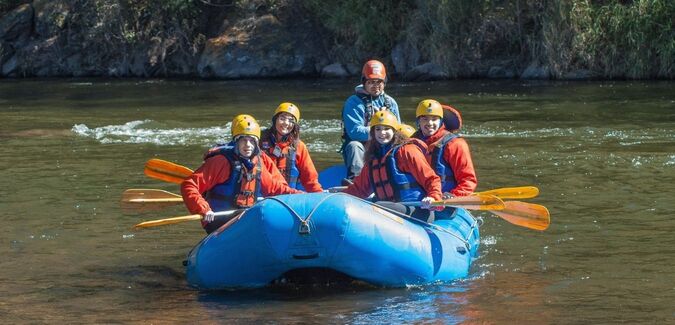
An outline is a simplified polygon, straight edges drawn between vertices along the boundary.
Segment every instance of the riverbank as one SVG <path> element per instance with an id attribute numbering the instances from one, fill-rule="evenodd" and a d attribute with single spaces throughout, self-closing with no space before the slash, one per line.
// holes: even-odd
<path id="1" fill-rule="evenodd" d="M 0 77 L 189 77 L 225 79 L 284 77 L 347 77 L 359 75 L 361 63 L 370 58 L 382 59 L 396 79 L 409 81 L 475 78 L 584 80 L 595 79 L 673 79 L 675 75 L 675 29 L 671 18 L 675 15 L 675 2 L 664 0 L 591 3 L 587 1 L 544 1 L 526 0 L 496 4 L 492 1 L 399 1 L 371 4 L 357 1 L 231 0 L 168 0 L 164 1 L 98 0 L 0 0 Z"/>

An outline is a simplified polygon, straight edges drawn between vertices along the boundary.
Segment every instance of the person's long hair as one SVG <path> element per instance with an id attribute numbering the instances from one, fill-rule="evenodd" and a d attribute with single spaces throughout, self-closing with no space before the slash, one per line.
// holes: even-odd
<path id="1" fill-rule="evenodd" d="M 272 119 L 272 125 L 268 128 L 263 131 L 261 141 L 275 139 L 277 134 L 276 127 L 276 123 L 278 116 L 282 113 L 277 113 L 279 114 L 274 115 Z M 290 133 L 285 136 L 287 140 L 291 142 L 291 146 L 295 146 L 296 141 L 300 139 L 300 126 L 297 120 L 294 124 L 293 128 Z"/>
<path id="2" fill-rule="evenodd" d="M 381 145 L 375 138 L 374 132 L 374 126 L 370 130 L 370 139 L 366 144 L 366 150 L 364 156 L 364 160 L 366 164 L 369 164 L 372 159 L 379 157 Z M 392 147 L 400 145 L 407 142 L 408 138 L 404 134 L 397 130 L 394 130 L 394 134 L 391 142 L 390 143 Z"/>

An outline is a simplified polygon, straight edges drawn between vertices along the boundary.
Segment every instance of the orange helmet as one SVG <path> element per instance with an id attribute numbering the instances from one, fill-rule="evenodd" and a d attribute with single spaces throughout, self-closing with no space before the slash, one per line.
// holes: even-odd
<path id="1" fill-rule="evenodd" d="M 368 60 L 364 65 L 362 69 L 362 79 L 363 81 L 371 79 L 380 79 L 386 81 L 387 76 L 385 66 L 380 61 L 376 60 Z"/>
<path id="2" fill-rule="evenodd" d="M 397 117 L 391 112 L 387 110 L 383 110 L 385 111 L 380 111 L 374 114 L 371 119 L 369 125 L 371 128 L 378 125 L 382 125 L 390 127 L 397 131 L 399 124 Z"/>

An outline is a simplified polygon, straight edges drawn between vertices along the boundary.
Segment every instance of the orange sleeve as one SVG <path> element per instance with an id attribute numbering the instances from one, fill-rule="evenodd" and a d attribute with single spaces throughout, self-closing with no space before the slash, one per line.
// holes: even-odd
<path id="1" fill-rule="evenodd" d="M 370 182 L 370 167 L 367 161 L 360 174 L 353 179 L 353 184 L 349 185 L 343 192 L 360 198 L 367 198 L 373 193 L 373 189 Z"/>
<path id="2" fill-rule="evenodd" d="M 283 178 L 279 179 L 270 173 L 269 169 L 263 168 L 261 171 L 261 191 L 264 197 L 270 196 L 274 196 L 284 194 L 293 194 L 302 193 L 304 192 L 289 187 L 287 183 Z"/>
<path id="3" fill-rule="evenodd" d="M 457 185 L 451 192 L 452 195 L 457 196 L 466 196 L 472 194 L 475 190 L 477 186 L 477 179 L 472 160 L 469 147 L 464 138 L 456 138 L 447 145 L 442 156 L 450 166 L 452 168 Z"/>
<path id="4" fill-rule="evenodd" d="M 296 144 L 296 164 L 299 171 L 299 177 L 301 182 L 303 186 L 307 192 L 321 192 L 322 188 L 318 180 L 318 174 L 313 163 L 306 146 L 302 141 L 298 140 Z"/>
<path id="5" fill-rule="evenodd" d="M 216 185 L 224 182 L 228 180 L 230 175 L 230 163 L 223 155 L 218 155 L 208 159 L 195 171 L 181 183 L 181 193 L 185 204 L 190 213 L 202 215 L 212 209 L 203 197 L 201 193 L 205 193 Z"/>
<path id="6" fill-rule="evenodd" d="M 277 167 L 275 161 L 266 153 L 261 153 L 260 156 L 262 159 L 263 165 L 266 170 L 270 173 L 273 178 L 277 180 L 286 184 L 287 184 L 286 180 L 285 179 Z"/>
<path id="7" fill-rule="evenodd" d="M 430 166 L 426 159 L 425 154 L 414 144 L 405 144 L 397 152 L 397 165 L 401 171 L 411 174 L 426 193 L 426 195 L 431 197 L 435 200 L 442 200 L 442 191 L 440 178 Z"/>

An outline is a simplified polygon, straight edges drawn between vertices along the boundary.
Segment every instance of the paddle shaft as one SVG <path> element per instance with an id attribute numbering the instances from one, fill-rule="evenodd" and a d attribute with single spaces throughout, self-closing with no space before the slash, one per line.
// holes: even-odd
<path id="1" fill-rule="evenodd" d="M 472 210 L 500 210 L 504 209 L 504 202 L 499 198 L 493 195 L 477 194 L 479 195 L 462 196 L 454 197 L 438 201 L 431 202 L 431 206 L 446 206 L 459 207 Z M 409 206 L 422 206 L 423 202 L 418 201 L 414 202 L 400 202 L 403 204 Z"/>
<path id="2" fill-rule="evenodd" d="M 180 223 L 188 221 L 198 220 L 202 220 L 202 215 L 198 214 L 192 214 L 194 215 L 189 215 L 155 220 L 147 221 L 137 224 L 132 228 L 147 228 L 165 225 Z M 240 208 L 235 210 L 229 210 L 216 212 L 213 214 L 217 217 L 224 216 L 228 216 L 236 213 L 240 211 Z"/>

